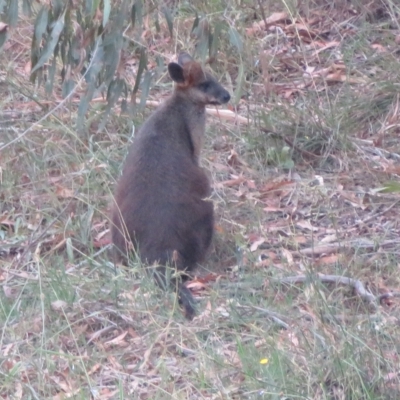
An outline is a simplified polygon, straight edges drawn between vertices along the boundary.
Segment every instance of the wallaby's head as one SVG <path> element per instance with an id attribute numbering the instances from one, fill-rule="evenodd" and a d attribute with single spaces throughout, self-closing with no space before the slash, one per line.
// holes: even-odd
<path id="1" fill-rule="evenodd" d="M 178 58 L 178 63 L 172 62 L 168 65 L 168 69 L 170 76 L 177 84 L 176 92 L 184 93 L 187 98 L 195 103 L 203 105 L 211 104 L 218 105 L 227 103 L 230 99 L 230 94 L 208 73 L 204 70 L 200 64 L 193 60 L 191 56 L 186 53 L 181 53 Z"/>

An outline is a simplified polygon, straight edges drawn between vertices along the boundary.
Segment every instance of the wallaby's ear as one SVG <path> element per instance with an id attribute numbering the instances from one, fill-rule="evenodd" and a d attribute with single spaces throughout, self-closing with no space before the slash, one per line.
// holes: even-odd
<path id="1" fill-rule="evenodd" d="M 168 68 L 169 74 L 173 81 L 174 81 L 181 84 L 185 82 L 184 73 L 182 66 L 176 63 L 172 62 L 168 64 Z"/>
<path id="2" fill-rule="evenodd" d="M 185 52 L 181 52 L 178 57 L 178 63 L 182 66 L 188 62 L 194 61 L 193 60 L 193 59 L 189 54 Z"/>

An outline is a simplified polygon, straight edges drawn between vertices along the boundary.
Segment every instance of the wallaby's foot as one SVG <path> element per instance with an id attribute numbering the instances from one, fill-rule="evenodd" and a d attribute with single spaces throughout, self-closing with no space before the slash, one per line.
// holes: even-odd
<path id="1" fill-rule="evenodd" d="M 196 314 L 195 301 L 191 292 L 187 287 L 182 284 L 179 287 L 178 292 L 178 296 L 179 304 L 183 307 L 185 316 L 188 320 L 192 320 Z"/>

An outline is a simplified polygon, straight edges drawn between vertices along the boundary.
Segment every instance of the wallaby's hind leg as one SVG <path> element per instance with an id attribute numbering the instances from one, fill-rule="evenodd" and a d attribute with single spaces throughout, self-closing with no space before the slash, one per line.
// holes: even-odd
<path id="1" fill-rule="evenodd" d="M 177 250 L 170 250 L 162 253 L 163 255 L 150 270 L 152 275 L 159 286 L 165 290 L 169 287 L 172 287 L 177 294 L 179 304 L 183 307 L 186 318 L 192 320 L 196 313 L 195 301 L 189 289 L 185 287 L 182 281 L 184 281 L 186 277 L 174 278 L 168 281 L 167 276 L 167 266 L 169 266 L 177 271 L 185 271 L 187 268 L 186 261 Z"/>

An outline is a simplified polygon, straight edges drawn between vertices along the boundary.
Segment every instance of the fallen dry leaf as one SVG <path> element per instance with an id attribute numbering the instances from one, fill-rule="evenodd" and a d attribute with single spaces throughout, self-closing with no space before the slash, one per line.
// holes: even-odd
<path id="1" fill-rule="evenodd" d="M 275 24 L 288 18 L 288 14 L 285 12 L 276 12 L 267 17 L 265 21 L 254 22 L 252 27 L 246 29 L 246 34 L 250 36 L 251 36 L 257 33 L 265 30 L 269 27 Z"/>
<path id="2" fill-rule="evenodd" d="M 68 306 L 67 302 L 66 302 L 62 300 L 56 300 L 51 303 L 51 308 L 55 311 L 59 311 L 64 309 Z"/>
<path id="3" fill-rule="evenodd" d="M 251 244 L 250 249 L 251 252 L 253 252 L 257 250 L 259 246 L 265 242 L 265 238 L 260 238 L 262 239 L 259 239 Z"/>
<path id="4" fill-rule="evenodd" d="M 75 197 L 74 194 L 74 192 L 70 189 L 64 187 L 58 184 L 57 186 L 56 184 L 56 195 L 61 198 L 71 198 Z"/>
<path id="5" fill-rule="evenodd" d="M 110 346 L 115 345 L 124 347 L 127 346 L 127 343 L 124 339 L 128 333 L 128 331 L 124 331 L 124 332 L 115 338 L 104 343 L 105 346 Z"/>

